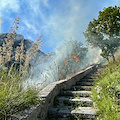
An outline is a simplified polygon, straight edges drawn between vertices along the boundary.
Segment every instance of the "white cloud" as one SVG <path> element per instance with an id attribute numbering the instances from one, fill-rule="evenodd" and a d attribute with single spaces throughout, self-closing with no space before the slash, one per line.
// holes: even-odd
<path id="1" fill-rule="evenodd" d="M 32 30 L 32 32 L 34 32 L 35 35 L 37 32 L 37 30 L 34 25 L 30 24 L 29 22 L 24 20 L 24 24 L 28 27 L 27 28 Z"/>
<path id="2" fill-rule="evenodd" d="M 2 15 L 2 11 L 13 10 L 11 11 L 18 12 L 20 8 L 19 0 L 0 0 L 0 12 Z"/>
<path id="3" fill-rule="evenodd" d="M 84 3 L 86 3 L 78 0 L 74 1 L 75 0 L 69 0 L 69 2 L 65 1 L 61 1 L 58 6 L 49 6 L 54 4 L 52 2 L 50 5 L 49 0 L 26 0 L 26 1 L 28 4 L 32 14 L 31 18 L 26 21 L 23 19 L 24 22 L 28 28 L 32 28 L 32 30 L 36 35 L 37 33 L 37 29 L 39 32 L 38 34 L 43 34 L 47 36 L 47 45 L 52 48 L 54 47 L 55 48 L 61 44 L 66 40 L 68 40 L 71 38 L 82 41 L 84 43 L 85 43 L 85 39 L 83 35 L 83 31 L 84 32 L 86 28 L 88 23 L 88 19 L 85 18 L 89 16 L 90 16 L 91 8 L 92 5 L 86 4 L 85 6 Z M 50 10 L 47 14 L 43 11 L 47 9 L 45 8 L 50 8 Z M 61 6 L 60 8 L 58 7 Z M 54 14 L 53 12 L 54 10 Z M 37 21 L 36 19 L 37 17 Z M 40 18 L 40 22 L 39 20 Z"/>
<path id="4" fill-rule="evenodd" d="M 32 32 L 32 35 L 36 35 L 37 36 L 41 35 L 42 25 L 43 27 L 45 23 L 46 25 L 47 20 L 43 12 L 42 11 L 43 9 L 47 7 L 48 9 L 49 5 L 48 2 L 50 1 L 48 0 L 25 0 L 27 4 L 26 5 L 26 9 L 30 11 L 29 12 L 27 15 L 22 16 L 22 22 L 24 26 L 25 24 L 26 29 L 27 27 L 26 31 L 29 32 L 29 36 L 25 34 L 26 39 L 28 36 L 29 40 L 31 37 L 31 40 L 34 40 L 34 37 L 32 36 L 32 38 L 30 33 Z M 23 34 L 24 36 L 24 33 Z"/>
<path id="5" fill-rule="evenodd" d="M 30 5 L 31 9 L 34 9 L 32 10 L 36 13 L 37 12 L 38 14 L 39 10 L 40 8 L 41 10 L 41 6 L 44 5 L 44 7 L 48 7 L 49 6 L 48 1 L 50 0 L 26 0 L 26 2 Z"/>
<path id="6" fill-rule="evenodd" d="M 83 33 L 86 29 L 89 22 L 89 21 L 98 16 L 98 11 L 103 9 L 106 6 L 111 3 L 107 1 L 102 2 L 93 0 L 94 1 L 90 1 L 86 2 L 81 0 L 69 0 L 69 2 L 66 0 L 59 0 L 59 4 L 55 1 L 54 0 L 51 4 L 50 0 L 23 0 L 27 3 L 25 7 L 27 7 L 24 9 L 28 10 L 28 14 L 23 15 L 22 18 L 22 22 L 27 26 L 27 30 L 25 31 L 32 31 L 33 33 L 32 35 L 30 34 L 33 38 L 33 34 L 36 35 L 37 33 L 37 36 L 41 34 L 44 36 L 45 36 L 45 40 L 46 46 L 48 46 L 50 48 L 55 48 L 59 45 L 63 43 L 66 40 L 70 40 L 68 39 L 72 38 L 76 40 L 79 40 L 84 43 L 85 43 L 85 39 Z M 109 0 L 112 1 L 116 1 L 114 0 Z M 11 0 L 14 1 L 16 0 Z"/>
<path id="7" fill-rule="evenodd" d="M 36 20 L 36 18 L 39 19 L 44 23 L 47 21 L 45 16 L 43 12 L 42 11 L 42 7 L 44 4 L 44 7 L 48 7 L 49 6 L 48 1 L 50 0 L 26 0 L 26 1 L 29 6 L 30 7 L 28 7 L 31 13 L 31 15 L 30 19 L 28 19 L 25 17 L 23 17 L 23 20 L 25 24 L 29 27 L 32 26 L 30 27 L 34 28 L 34 30 L 38 28 L 40 26 L 41 28 L 40 23 L 40 22 Z M 29 22 L 29 26 L 28 24 Z"/>
<path id="8" fill-rule="evenodd" d="M 80 34 L 84 31 L 80 31 L 84 29 L 85 29 L 86 25 L 86 23 L 84 22 L 86 22 L 85 18 L 86 14 L 84 15 L 85 14 L 79 15 L 85 11 L 81 4 L 78 4 L 78 2 L 72 1 L 70 0 L 69 3 L 65 4 L 64 5 L 64 11 L 60 12 L 59 12 L 56 14 L 50 16 L 46 21 L 47 21 L 45 25 L 43 26 L 42 27 L 44 31 L 44 33 L 50 34 L 48 35 L 51 36 L 47 42 L 49 43 L 49 45 L 53 46 L 53 44 L 54 44 L 58 45 L 66 40 L 70 40 L 68 39 L 72 38 L 76 40 L 81 40 L 83 42 L 84 40 L 82 38 L 82 34 Z"/>

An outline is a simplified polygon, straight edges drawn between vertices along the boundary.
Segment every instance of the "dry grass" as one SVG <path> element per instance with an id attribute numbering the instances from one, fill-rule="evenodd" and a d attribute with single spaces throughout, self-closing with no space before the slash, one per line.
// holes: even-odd
<path id="1" fill-rule="evenodd" d="M 31 74 L 29 71 L 31 69 L 30 62 L 31 61 L 32 61 L 34 65 L 37 61 L 34 59 L 38 53 L 42 45 L 41 36 L 34 42 L 33 43 L 31 47 L 26 52 L 25 49 L 24 40 L 22 40 L 20 44 L 15 48 L 17 49 L 13 48 L 13 46 L 15 41 L 15 37 L 17 33 L 19 21 L 19 18 L 16 18 L 14 24 L 13 22 L 13 27 L 11 27 L 9 32 L 7 35 L 7 37 L 0 48 L 0 63 L 1 67 L 0 72 L 0 119 L 6 119 L 12 115 L 12 114 L 31 106 L 41 101 L 35 96 L 37 95 L 39 91 L 40 90 L 34 87 L 28 86 L 25 88 L 23 88 L 23 82 L 25 78 Z M 3 69 L 6 68 L 8 69 Z"/>

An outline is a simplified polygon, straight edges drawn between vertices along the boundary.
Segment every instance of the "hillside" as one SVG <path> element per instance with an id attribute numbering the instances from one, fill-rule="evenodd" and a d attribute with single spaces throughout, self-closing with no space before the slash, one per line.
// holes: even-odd
<path id="1" fill-rule="evenodd" d="M 93 90 L 92 91 L 92 100 L 96 103 L 94 104 L 95 106 L 98 110 L 98 120 L 119 120 L 120 118 L 120 62 L 116 61 L 118 62 L 112 62 L 106 65 L 107 66 L 103 69 L 100 69 L 97 74 L 96 76 L 99 77 L 96 80 L 95 86 Z"/>

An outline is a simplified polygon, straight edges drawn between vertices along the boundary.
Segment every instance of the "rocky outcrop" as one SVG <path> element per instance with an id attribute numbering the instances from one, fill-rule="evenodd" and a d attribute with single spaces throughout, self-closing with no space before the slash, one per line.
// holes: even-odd
<path id="1" fill-rule="evenodd" d="M 24 39 L 24 40 L 25 50 L 26 52 L 32 45 L 33 41 L 29 40 L 30 39 L 25 39 L 23 38 L 25 37 L 24 36 L 20 34 L 16 34 L 14 43 L 13 48 L 15 52 L 16 47 L 19 46 L 20 42 Z M 4 33 L 0 34 L 0 46 L 2 46 L 2 45 L 5 40 L 3 39 L 7 38 L 7 34 L 9 33 Z M 39 50 L 38 53 L 36 60 L 39 56 L 41 58 L 45 58 L 46 56 L 47 55 L 43 52 Z"/>
<path id="2" fill-rule="evenodd" d="M 15 37 L 15 42 L 13 47 L 17 48 L 16 47 L 20 45 L 18 44 L 24 39 L 24 43 L 25 47 L 25 50 L 29 49 L 31 46 L 33 42 L 34 41 L 28 40 L 30 39 L 25 39 L 24 38 L 24 36 L 20 34 L 17 34 Z M 7 34 L 9 33 L 4 33 L 0 34 L 0 46 L 1 46 L 5 38 L 7 38 Z M 42 54 L 40 55 L 46 56 L 45 53 L 42 52 L 42 51 L 38 51 Z"/>

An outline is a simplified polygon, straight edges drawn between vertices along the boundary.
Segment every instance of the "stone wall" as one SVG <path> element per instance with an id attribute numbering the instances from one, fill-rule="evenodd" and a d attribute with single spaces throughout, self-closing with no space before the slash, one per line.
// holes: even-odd
<path id="1" fill-rule="evenodd" d="M 96 69 L 97 67 L 97 65 L 92 65 L 94 66 L 91 66 L 79 72 L 73 76 L 64 80 L 61 80 L 50 84 L 43 89 L 39 92 L 38 97 L 40 98 L 41 102 L 41 103 L 33 107 L 28 110 L 26 110 L 22 112 L 17 115 L 14 115 L 15 118 L 19 118 L 17 119 L 11 119 L 14 120 L 45 120 L 45 119 L 47 115 L 48 110 L 53 104 L 54 99 L 62 90 L 66 90 L 71 88 L 71 86 L 75 85 L 77 81 L 81 81 L 79 80 L 81 79 L 92 71 Z"/>

